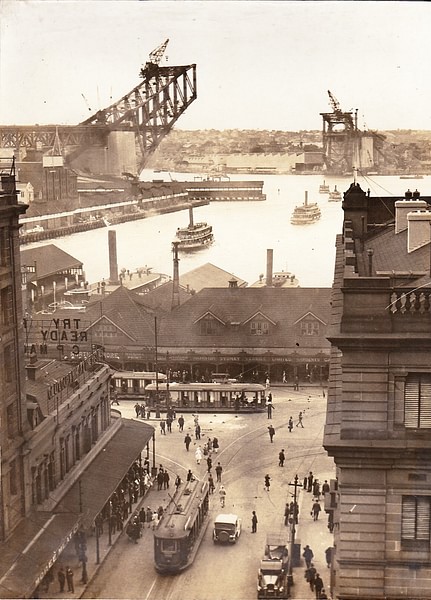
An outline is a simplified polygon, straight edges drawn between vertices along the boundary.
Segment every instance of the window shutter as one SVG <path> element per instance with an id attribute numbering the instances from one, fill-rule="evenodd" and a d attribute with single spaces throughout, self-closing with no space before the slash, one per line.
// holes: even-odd
<path id="1" fill-rule="evenodd" d="M 401 535 L 402 540 L 412 540 L 426 542 L 430 542 L 430 519 L 431 515 L 430 498 L 426 496 L 405 496 L 402 500 L 402 512 Z"/>
<path id="2" fill-rule="evenodd" d="M 431 380 L 430 376 L 423 375 L 421 379 L 420 392 L 420 401 L 419 424 L 419 428 L 431 428 Z"/>
<path id="3" fill-rule="evenodd" d="M 431 374 L 414 374 L 408 376 L 405 387 L 404 402 L 404 422 L 406 428 L 417 428 L 426 429 L 431 428 Z"/>
<path id="4" fill-rule="evenodd" d="M 402 527 L 401 536 L 403 540 L 415 540 L 415 528 L 416 506 L 415 497 L 409 497 L 403 497 L 402 506 Z"/>
<path id="5" fill-rule="evenodd" d="M 405 389 L 405 397 L 404 416 L 405 428 L 418 428 L 419 404 L 419 377 L 415 375 L 416 376 L 409 376 L 406 382 Z"/>
<path id="6" fill-rule="evenodd" d="M 425 497 L 417 497 L 417 534 L 416 539 L 423 541 L 429 541 L 430 537 L 430 503 L 429 498 Z"/>

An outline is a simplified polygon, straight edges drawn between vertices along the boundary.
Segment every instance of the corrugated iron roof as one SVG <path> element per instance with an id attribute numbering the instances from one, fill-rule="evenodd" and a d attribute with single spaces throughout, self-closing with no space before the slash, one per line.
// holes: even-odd
<path id="1" fill-rule="evenodd" d="M 83 510 L 83 524 L 84 528 L 91 526 L 95 518 L 103 508 L 107 501 L 147 443 L 152 437 L 155 428 L 147 424 L 129 419 L 121 419 L 121 427 L 105 445 L 80 477 L 60 501 L 54 512 L 78 512 L 81 505 Z"/>
<path id="2" fill-rule="evenodd" d="M 183 287 L 198 292 L 205 288 L 211 287 L 210 288 L 218 287 L 229 288 L 229 281 L 233 278 L 236 278 L 238 287 L 243 287 L 247 285 L 247 282 L 224 270 L 210 263 L 207 263 L 180 276 L 179 281 Z"/>
<path id="3" fill-rule="evenodd" d="M 33 266 L 36 262 L 36 278 L 41 279 L 72 268 L 82 268 L 83 264 L 80 260 L 76 259 L 53 244 L 49 244 L 43 246 L 21 250 L 21 265 Z"/>

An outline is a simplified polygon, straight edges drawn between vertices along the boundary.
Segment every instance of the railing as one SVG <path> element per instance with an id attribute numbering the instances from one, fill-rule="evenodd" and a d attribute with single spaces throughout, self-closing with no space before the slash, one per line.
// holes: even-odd
<path id="1" fill-rule="evenodd" d="M 390 303 L 387 308 L 394 314 L 396 313 L 407 314 L 422 314 L 431 313 L 431 289 L 419 289 L 408 291 L 404 291 L 398 290 L 393 292 L 390 296 Z"/>

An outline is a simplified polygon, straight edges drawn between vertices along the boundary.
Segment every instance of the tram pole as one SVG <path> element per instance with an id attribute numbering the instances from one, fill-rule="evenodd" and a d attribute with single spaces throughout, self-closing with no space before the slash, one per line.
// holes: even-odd
<path id="1" fill-rule="evenodd" d="M 169 353 L 167 350 L 166 355 L 166 394 L 167 398 L 166 399 L 167 405 L 170 409 L 170 393 L 169 389 L 170 379 L 169 358 Z"/>
<path id="2" fill-rule="evenodd" d="M 152 438 L 152 442 L 153 450 L 152 454 L 153 458 L 152 463 L 152 477 L 156 477 L 157 476 L 156 459 L 155 437 L 155 433 L 153 430 Z"/>

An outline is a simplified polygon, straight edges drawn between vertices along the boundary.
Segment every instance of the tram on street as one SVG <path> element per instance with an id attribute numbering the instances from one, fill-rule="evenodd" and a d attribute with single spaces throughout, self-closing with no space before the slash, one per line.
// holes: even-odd
<path id="1" fill-rule="evenodd" d="M 147 385 L 145 389 L 152 405 L 169 406 L 175 410 L 190 411 L 249 412 L 265 411 L 265 395 L 266 389 L 264 385 L 255 383 L 220 383 L 216 382 L 208 383 L 167 383 L 152 384 Z"/>
<path id="2" fill-rule="evenodd" d="M 204 535 L 209 519 L 209 487 L 207 482 L 195 478 L 185 483 L 181 483 L 171 499 L 154 532 L 154 557 L 156 570 L 160 573 L 177 573 L 185 569 L 192 564 Z"/>
<path id="3" fill-rule="evenodd" d="M 153 372 L 137 371 L 115 371 L 111 378 L 111 391 L 118 399 L 141 400 L 147 399 L 145 390 L 148 385 L 153 383 L 156 384 L 156 379 L 163 383 L 167 378 L 166 374 L 160 373 Z"/>

